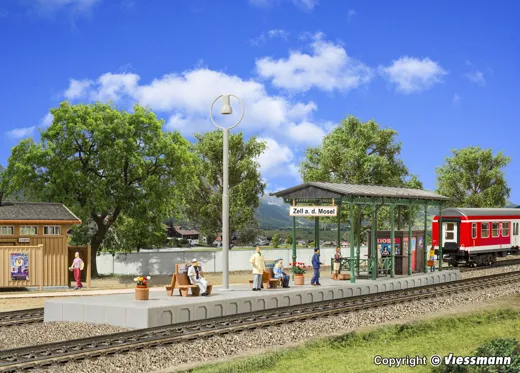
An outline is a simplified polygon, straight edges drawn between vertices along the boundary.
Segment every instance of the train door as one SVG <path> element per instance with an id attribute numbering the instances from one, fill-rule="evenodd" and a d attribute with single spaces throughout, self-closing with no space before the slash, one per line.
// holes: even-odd
<path id="1" fill-rule="evenodd" d="M 453 242 L 457 244 L 458 246 L 458 226 L 456 222 L 443 222 L 443 232 L 444 232 L 442 245 L 445 246 L 447 242 Z"/>
<path id="2" fill-rule="evenodd" d="M 513 222 L 512 225 L 512 229 L 510 229 L 511 237 L 511 245 L 512 247 L 516 247 L 520 245 L 519 228 L 519 223 L 517 222 Z"/>

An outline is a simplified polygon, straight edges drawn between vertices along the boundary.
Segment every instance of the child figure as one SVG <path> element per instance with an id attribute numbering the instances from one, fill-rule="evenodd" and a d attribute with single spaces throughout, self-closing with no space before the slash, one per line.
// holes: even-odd
<path id="1" fill-rule="evenodd" d="M 338 278 L 338 274 L 340 269 L 341 257 L 340 247 L 337 247 L 336 250 L 334 257 L 334 272 L 332 278 L 335 280 L 339 279 Z"/>
<path id="2" fill-rule="evenodd" d="M 83 286 L 81 282 L 81 272 L 84 268 L 84 264 L 83 260 L 79 257 L 79 252 L 75 252 L 75 258 L 73 261 L 72 265 L 69 269 L 69 270 L 73 270 L 76 283 L 75 291 L 76 290 L 83 288 Z"/>
<path id="3" fill-rule="evenodd" d="M 427 264 L 431 264 L 430 267 L 430 272 L 434 272 L 435 270 L 435 251 L 433 246 L 432 246 L 429 252 L 429 263 Z"/>

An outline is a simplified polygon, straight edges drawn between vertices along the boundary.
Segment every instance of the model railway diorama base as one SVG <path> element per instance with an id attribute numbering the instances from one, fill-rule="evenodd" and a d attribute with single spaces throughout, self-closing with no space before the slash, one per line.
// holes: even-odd
<path id="1" fill-rule="evenodd" d="M 441 272 L 421 273 L 410 276 L 397 276 L 393 279 L 389 278 L 380 278 L 376 280 L 357 280 L 355 284 L 344 281 L 335 281 L 329 278 L 321 277 L 322 286 L 313 286 L 309 284 L 288 288 L 264 289 L 258 292 L 252 292 L 248 285 L 238 285 L 230 287 L 235 291 L 220 292 L 219 287 L 215 287 L 210 297 L 180 297 L 177 290 L 171 298 L 166 295 L 166 291 L 150 291 L 150 299 L 146 301 L 136 301 L 133 294 L 81 297 L 46 301 L 44 307 L 44 322 L 80 322 L 111 325 L 132 328 L 144 328 L 168 325 L 223 316 L 264 310 L 354 296 L 364 295 L 455 281 L 460 280 L 460 272 L 456 270 L 446 270 Z"/>

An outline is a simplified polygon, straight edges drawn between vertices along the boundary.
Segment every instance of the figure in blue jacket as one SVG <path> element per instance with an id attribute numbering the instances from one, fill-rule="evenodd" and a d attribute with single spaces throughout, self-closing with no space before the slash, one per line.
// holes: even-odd
<path id="1" fill-rule="evenodd" d="M 314 251 L 315 252 L 312 258 L 312 264 L 314 271 L 314 275 L 311 280 L 311 285 L 316 286 L 322 286 L 319 282 L 320 272 L 320 265 L 323 264 L 320 260 L 319 255 L 320 257 L 320 252 L 319 248 L 315 248 Z"/>

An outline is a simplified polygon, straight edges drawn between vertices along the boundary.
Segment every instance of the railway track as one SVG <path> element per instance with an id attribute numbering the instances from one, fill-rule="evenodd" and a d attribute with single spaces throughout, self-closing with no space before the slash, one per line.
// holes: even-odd
<path id="1" fill-rule="evenodd" d="M 16 325 L 34 323 L 38 323 L 43 322 L 44 316 L 44 308 L 36 308 L 32 309 L 20 310 L 15 311 L 3 312 L 0 313 L 0 328 Z"/>
<path id="2" fill-rule="evenodd" d="M 132 351 L 179 343 L 221 335 L 268 327 L 274 325 L 303 321 L 309 319 L 331 316 L 343 313 L 433 297 L 483 288 L 507 284 L 520 280 L 520 271 L 507 273 L 409 289 L 319 302 L 310 304 L 285 307 L 274 310 L 270 310 L 184 323 L 168 326 L 143 329 L 88 338 L 6 350 L 0 350 L 0 372 L 17 372 L 42 367 L 47 367 L 73 361 L 112 355 Z"/>
<path id="3" fill-rule="evenodd" d="M 488 269 L 500 267 L 504 267 L 516 265 L 520 265 L 520 259 L 512 259 L 508 260 L 498 261 L 489 266 L 466 267 L 454 267 L 459 269 L 461 273 L 471 271 Z"/>

